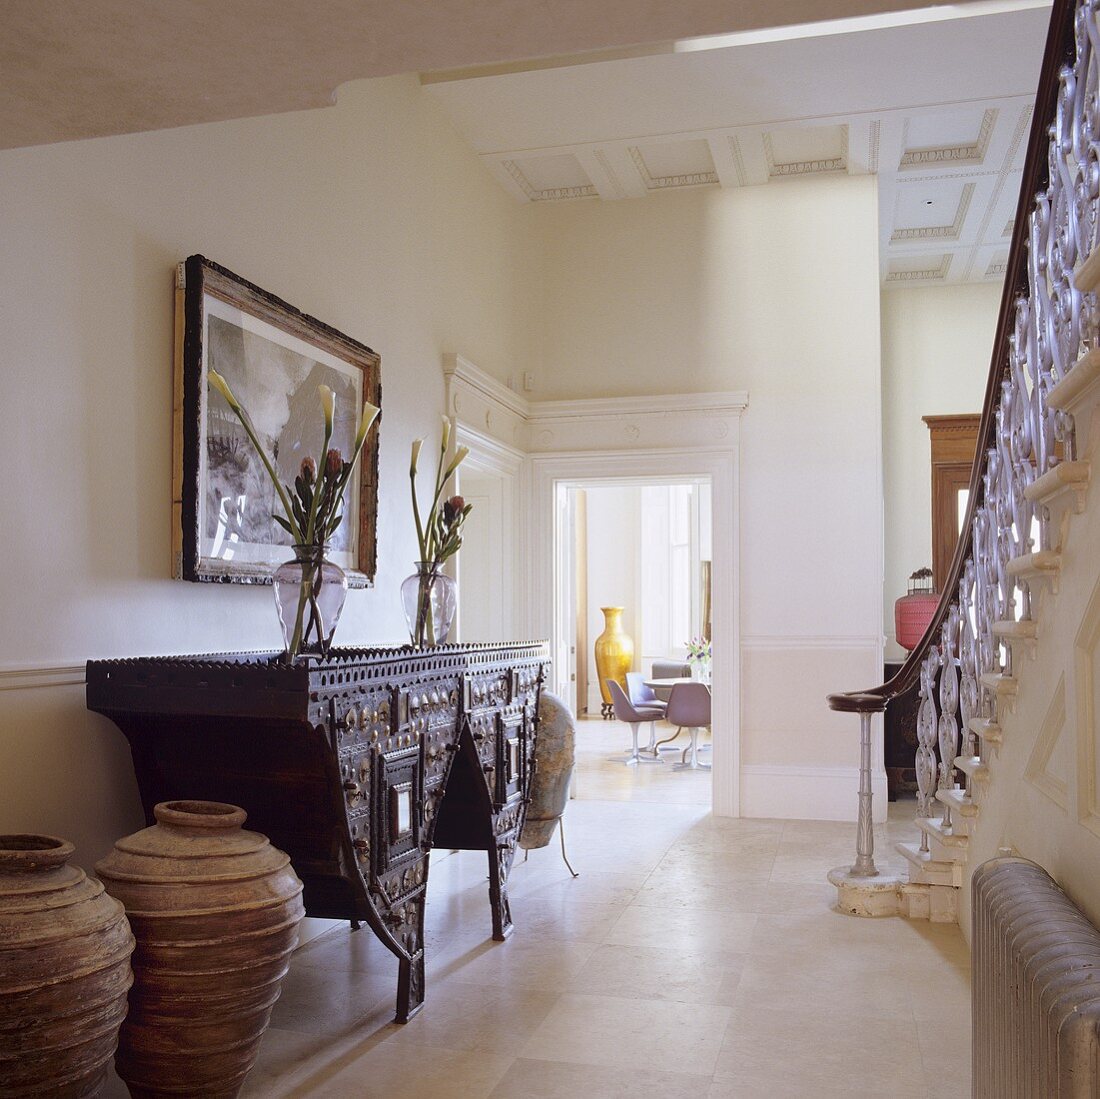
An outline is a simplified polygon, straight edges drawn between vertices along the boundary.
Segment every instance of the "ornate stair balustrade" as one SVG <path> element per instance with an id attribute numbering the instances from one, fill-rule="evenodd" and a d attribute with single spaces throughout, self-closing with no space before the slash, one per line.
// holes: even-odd
<path id="1" fill-rule="evenodd" d="M 1082 391 L 1100 371 L 1100 312 L 1095 291 L 1100 282 L 1100 79 L 1100 0 L 1054 0 L 989 373 L 966 517 L 938 609 L 924 636 L 893 680 L 869 690 L 828 696 L 831 709 L 859 713 L 863 724 L 920 680 L 916 762 L 920 850 L 898 845 L 910 864 L 910 883 L 898 896 L 904 911 L 906 889 L 932 890 L 932 900 L 916 907 L 935 918 L 954 918 L 954 892 L 960 884 L 969 831 L 978 812 L 976 790 L 988 779 L 985 756 L 1000 737 L 999 715 L 1012 706 L 1017 686 L 1017 645 L 1035 644 L 1032 608 L 1033 587 L 1057 576 L 1063 532 L 1051 502 L 1065 492 L 1078 493 L 1078 508 L 1088 476 L 1087 463 L 1078 462 L 1074 407 Z M 870 827 L 870 804 L 861 792 L 859 838 Z M 931 819 L 936 804 L 942 805 L 942 820 Z"/>

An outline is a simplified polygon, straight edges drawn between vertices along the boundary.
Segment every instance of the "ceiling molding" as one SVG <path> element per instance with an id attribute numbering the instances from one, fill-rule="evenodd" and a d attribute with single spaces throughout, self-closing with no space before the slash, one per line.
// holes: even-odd
<path id="1" fill-rule="evenodd" d="M 920 282 L 941 282 L 945 280 L 951 265 L 952 256 L 948 254 L 941 257 L 941 261 L 937 266 L 920 269 L 902 269 L 888 272 L 884 280 L 887 284 L 904 284 Z"/>
<path id="2" fill-rule="evenodd" d="M 693 172 L 655 177 L 650 173 L 640 149 L 636 146 L 630 146 L 628 152 L 647 190 L 713 185 L 720 182 L 716 171 L 703 172 Z"/>
<path id="3" fill-rule="evenodd" d="M 763 136 L 764 151 L 768 169 L 769 178 L 789 178 L 798 176 L 848 171 L 848 150 L 849 128 L 846 124 L 840 128 L 842 132 L 842 153 L 836 157 L 805 160 L 790 162 L 777 162 L 774 153 L 772 131 L 765 132 Z"/>
<path id="4" fill-rule="evenodd" d="M 536 189 L 515 160 L 504 160 L 503 165 L 531 202 L 597 197 L 598 191 L 593 184 L 556 188 Z"/>
<path id="5" fill-rule="evenodd" d="M 974 141 L 966 143 L 904 150 L 899 165 L 901 171 L 941 164 L 983 164 L 996 121 L 998 112 L 994 107 L 984 110 L 978 136 Z"/>
<path id="6" fill-rule="evenodd" d="M 890 238 L 891 244 L 912 241 L 929 241 L 958 240 L 962 231 L 963 225 L 973 197 L 975 184 L 971 181 L 963 187 L 952 223 L 944 226 L 899 228 L 894 230 Z"/>

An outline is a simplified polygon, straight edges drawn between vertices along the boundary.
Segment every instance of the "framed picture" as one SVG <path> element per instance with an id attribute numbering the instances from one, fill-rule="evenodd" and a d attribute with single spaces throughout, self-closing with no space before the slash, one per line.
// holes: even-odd
<path id="1" fill-rule="evenodd" d="M 173 466 L 173 552 L 175 577 L 194 582 L 269 583 L 272 568 L 292 557 L 290 536 L 271 518 L 278 506 L 274 489 L 248 437 L 223 397 L 208 385 L 208 370 L 220 372 L 248 414 L 282 481 L 292 485 L 306 454 L 322 463 L 323 419 L 317 388 L 324 383 L 336 394 L 336 413 L 331 446 L 350 456 L 365 401 L 381 407 L 379 356 L 374 351 L 197 254 L 178 265 L 176 293 Z M 329 557 L 346 571 L 350 587 L 370 587 L 375 573 L 378 466 L 378 428 L 373 430 L 345 498 L 345 518 L 333 540 Z"/>

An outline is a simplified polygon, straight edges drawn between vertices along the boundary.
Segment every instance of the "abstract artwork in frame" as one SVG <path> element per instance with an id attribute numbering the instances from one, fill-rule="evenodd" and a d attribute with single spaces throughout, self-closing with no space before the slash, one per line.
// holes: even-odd
<path id="1" fill-rule="evenodd" d="M 271 517 L 277 509 L 274 489 L 241 425 L 222 396 L 207 385 L 210 368 L 221 374 L 248 413 L 283 482 L 292 485 L 306 454 L 322 461 L 323 419 L 316 387 L 325 383 L 335 392 L 337 410 L 331 446 L 350 456 L 365 400 L 381 408 L 380 359 L 375 352 L 198 254 L 178 265 L 176 288 L 173 487 L 173 574 L 180 579 L 211 582 L 269 583 L 273 568 L 292 557 L 291 538 Z M 373 432 L 346 497 L 344 518 L 327 556 L 347 572 L 349 587 L 370 587 L 375 574 L 378 467 L 378 431 Z"/>

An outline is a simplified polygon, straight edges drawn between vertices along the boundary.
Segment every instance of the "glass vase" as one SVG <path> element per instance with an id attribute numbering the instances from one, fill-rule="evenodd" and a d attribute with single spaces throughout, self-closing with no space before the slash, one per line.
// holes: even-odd
<path id="1" fill-rule="evenodd" d="M 305 655 L 327 656 L 347 594 L 347 580 L 344 571 L 325 557 L 328 547 L 324 545 L 294 545 L 294 559 L 279 566 L 273 574 L 274 595 L 284 638 L 286 659 L 292 662 Z"/>
<path id="2" fill-rule="evenodd" d="M 457 585 L 455 580 L 427 562 L 418 562 L 416 572 L 404 580 L 401 586 L 401 598 L 412 645 L 417 649 L 446 643 L 457 607 Z"/>

